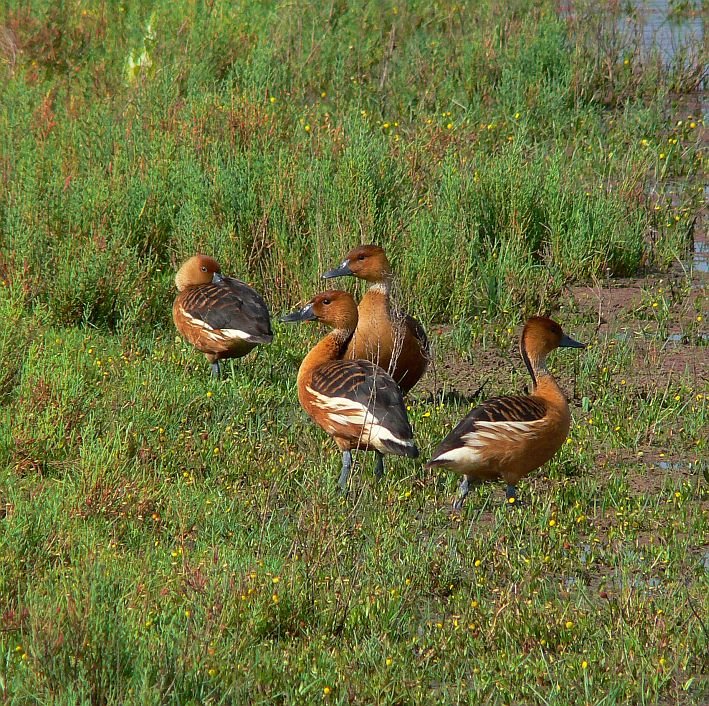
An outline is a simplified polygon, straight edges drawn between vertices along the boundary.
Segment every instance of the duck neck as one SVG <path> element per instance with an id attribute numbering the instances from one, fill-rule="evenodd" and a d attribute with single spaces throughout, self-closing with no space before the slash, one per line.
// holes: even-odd
<path id="1" fill-rule="evenodd" d="M 532 394 L 545 400 L 554 409 L 563 416 L 568 416 L 568 404 L 566 397 L 553 376 L 546 367 L 546 355 L 535 356 L 522 347 L 522 355 L 533 381 L 533 385 Z"/>
<path id="2" fill-rule="evenodd" d="M 315 369 L 326 362 L 341 359 L 354 332 L 354 329 L 347 328 L 333 330 L 318 343 L 304 358 L 299 369 L 298 378 L 298 384 L 308 384 Z"/>
<path id="3" fill-rule="evenodd" d="M 378 280 L 370 282 L 370 285 L 366 294 L 380 294 L 388 299 L 390 295 L 392 286 L 393 278 L 391 274 L 385 274 Z"/>
<path id="4" fill-rule="evenodd" d="M 359 307 L 360 319 L 364 318 L 371 321 L 386 320 L 390 318 L 390 294 L 392 287 L 392 277 L 388 275 L 379 280 L 371 282 L 369 287 L 360 301 Z"/>
<path id="5" fill-rule="evenodd" d="M 551 376 L 546 367 L 546 356 L 536 354 L 527 350 L 526 342 L 523 337 L 520 343 L 520 349 L 521 355 L 533 381 L 533 388 L 535 391 L 539 384 L 540 379 Z"/>

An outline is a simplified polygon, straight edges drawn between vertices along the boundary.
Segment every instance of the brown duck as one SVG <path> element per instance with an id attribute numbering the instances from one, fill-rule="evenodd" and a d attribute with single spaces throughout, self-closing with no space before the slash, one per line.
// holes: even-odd
<path id="1" fill-rule="evenodd" d="M 383 458 L 384 453 L 413 457 L 418 456 L 401 391 L 394 381 L 383 369 L 367 360 L 343 360 L 342 358 L 357 327 L 358 317 L 357 307 L 351 295 L 345 291 L 331 290 L 317 295 L 301 309 L 282 318 L 283 322 L 320 321 L 334 329 L 305 356 L 299 369 L 297 381 L 299 401 L 308 415 L 333 438 L 342 452 L 342 468 L 339 480 L 340 489 L 346 490 L 352 462 L 352 450 L 373 450 L 377 457 L 375 472 L 378 478 L 384 473 Z"/>
<path id="2" fill-rule="evenodd" d="M 507 499 L 513 503 L 516 499 L 516 485 L 520 480 L 552 458 L 565 441 L 570 427 L 570 413 L 566 397 L 546 367 L 546 356 L 557 347 L 585 348 L 584 344 L 578 342 L 564 334 L 559 324 L 548 318 L 534 317 L 527 321 L 520 340 L 521 354 L 532 378 L 534 387 L 531 395 L 498 397 L 487 400 L 470 412 L 439 445 L 426 466 L 448 468 L 464 476 L 453 508 L 460 509 L 471 484 L 487 480 L 503 479 L 507 484 Z"/>
<path id="3" fill-rule="evenodd" d="M 393 276 L 389 262 L 383 249 L 375 245 L 364 245 L 350 251 L 340 266 L 323 274 L 325 279 L 349 275 L 365 280 L 371 285 L 358 305 L 359 323 L 344 355 L 348 359 L 367 359 L 377 364 L 392 375 L 404 394 L 408 393 L 425 373 L 430 357 L 429 345 L 424 329 L 417 320 L 393 307 L 390 298 Z"/>
<path id="4" fill-rule="evenodd" d="M 190 344 L 205 354 L 211 365 L 212 375 L 220 376 L 220 360 L 244 356 L 257 345 L 270 343 L 273 337 L 267 305 L 263 299 L 256 291 L 240 280 L 222 275 L 220 266 L 215 259 L 204 255 L 196 255 L 187 260 L 179 269 L 175 278 L 178 294 L 173 305 L 173 320 L 178 331 Z"/>

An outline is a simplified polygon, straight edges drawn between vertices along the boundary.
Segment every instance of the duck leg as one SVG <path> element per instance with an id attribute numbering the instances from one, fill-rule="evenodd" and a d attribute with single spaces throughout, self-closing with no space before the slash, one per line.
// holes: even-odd
<path id="1" fill-rule="evenodd" d="M 221 369 L 220 364 L 218 360 L 215 361 L 211 363 L 211 374 L 213 378 L 217 378 L 217 379 L 221 377 Z"/>
<path id="2" fill-rule="evenodd" d="M 465 475 L 459 486 L 458 495 L 453 503 L 453 509 L 457 511 L 461 509 L 463 505 L 465 499 L 469 491 L 470 487 L 470 481 L 469 476 Z"/>
<path id="3" fill-rule="evenodd" d="M 342 454 L 342 467 L 340 477 L 339 476 L 338 484 L 342 492 L 346 492 L 347 490 L 348 480 L 352 464 L 352 456 L 350 450 L 344 450 Z"/>
<path id="4" fill-rule="evenodd" d="M 375 451 L 376 458 L 376 462 L 374 471 L 375 477 L 380 481 L 384 474 L 384 457 L 382 453 L 378 451 Z"/>
<path id="5" fill-rule="evenodd" d="M 521 503 L 518 499 L 516 486 L 507 483 L 506 490 L 506 497 L 508 504 L 518 505 Z"/>

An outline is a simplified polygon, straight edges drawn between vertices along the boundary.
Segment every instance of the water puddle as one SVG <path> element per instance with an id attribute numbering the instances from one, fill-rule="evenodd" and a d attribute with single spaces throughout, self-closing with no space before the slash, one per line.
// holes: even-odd
<path id="1" fill-rule="evenodd" d="M 677 3 L 670 0 L 631 0 L 626 6 L 627 10 L 618 20 L 618 28 L 624 35 L 635 39 L 643 59 L 651 58 L 656 52 L 666 68 L 676 66 L 678 61 L 683 68 L 694 66 L 698 60 L 703 43 L 704 31 L 703 21 L 699 9 L 694 9 L 692 3 L 683 3 L 688 6 L 681 12 L 677 12 Z"/>
<path id="2" fill-rule="evenodd" d="M 709 333 L 697 333 L 693 334 L 683 333 L 674 333 L 667 336 L 664 342 L 682 345 L 705 345 L 709 344 Z M 659 334 L 652 334 L 646 335 L 640 332 L 635 334 L 625 331 L 620 331 L 613 334 L 613 339 L 617 341 L 626 342 L 634 338 L 651 339 L 657 339 Z"/>
<path id="3" fill-rule="evenodd" d="M 694 271 L 705 273 L 709 272 L 709 241 L 695 240 L 694 245 L 692 263 Z"/>
<path id="4" fill-rule="evenodd" d="M 677 333 L 675 334 L 670 334 L 665 341 L 668 343 L 673 343 L 685 345 L 704 345 L 709 343 L 709 334 L 697 334 L 693 335 Z"/>
<path id="5" fill-rule="evenodd" d="M 582 565 L 587 565 L 593 561 L 592 550 L 590 544 L 584 544 L 579 551 L 579 560 Z"/>
<path id="6" fill-rule="evenodd" d="M 621 593 L 625 590 L 631 590 L 643 593 L 655 591 L 663 586 L 663 580 L 658 577 L 646 577 L 636 574 L 629 576 L 625 576 L 616 571 L 612 576 L 609 576 L 606 582 L 606 587 L 614 592 Z"/>

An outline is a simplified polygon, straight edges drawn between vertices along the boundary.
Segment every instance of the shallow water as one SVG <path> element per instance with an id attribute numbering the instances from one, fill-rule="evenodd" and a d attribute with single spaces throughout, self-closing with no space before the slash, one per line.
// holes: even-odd
<path id="1" fill-rule="evenodd" d="M 675 334 L 670 334 L 666 339 L 668 343 L 688 344 L 705 344 L 709 342 L 709 334 L 698 334 L 692 337 L 686 334 L 677 333 Z"/>
<path id="2" fill-rule="evenodd" d="M 709 242 L 700 240 L 696 240 L 694 243 L 693 255 L 692 260 L 692 265 L 695 271 L 706 273 L 709 272 Z"/>
<path id="3" fill-rule="evenodd" d="M 704 39 L 704 24 L 700 12 L 686 12 L 676 16 L 672 15 L 672 3 L 667 0 L 631 0 L 627 5 L 628 11 L 619 18 L 618 23 L 619 29 L 630 38 L 637 38 L 642 57 L 646 59 L 656 51 L 665 66 L 670 67 L 679 59 L 687 67 L 698 61 Z"/>

